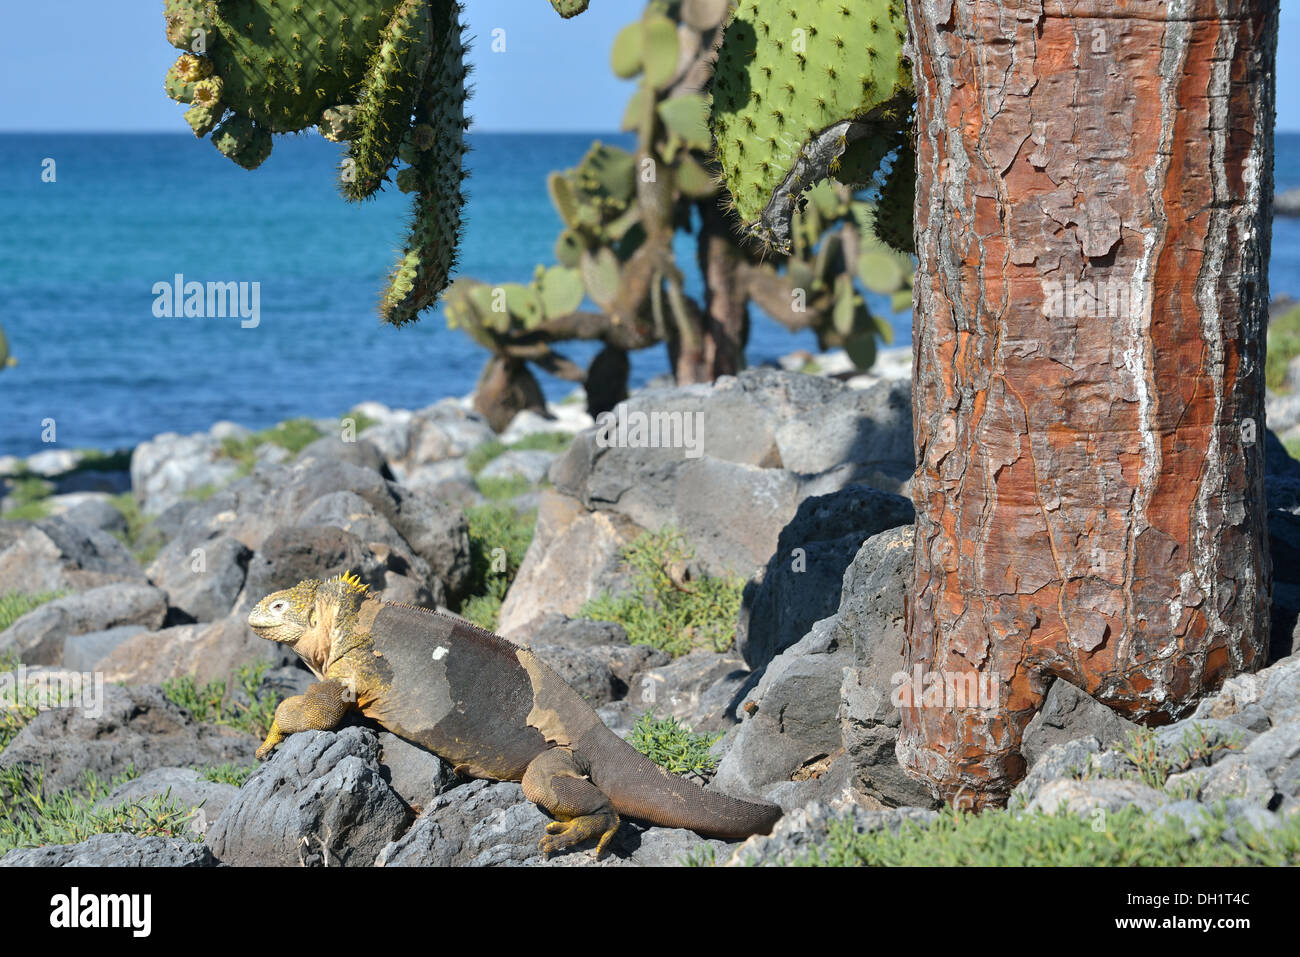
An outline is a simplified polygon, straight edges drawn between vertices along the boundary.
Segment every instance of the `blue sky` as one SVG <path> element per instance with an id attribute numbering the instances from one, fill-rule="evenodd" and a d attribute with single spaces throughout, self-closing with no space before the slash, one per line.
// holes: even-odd
<path id="1" fill-rule="evenodd" d="M 161 0 L 45 0 L 35 3 L 13 1 L 5 4 L 4 28 L 0 31 L 0 130 L 184 131 L 181 108 L 162 94 L 163 75 L 177 54 L 163 39 Z M 470 106 L 478 128 L 487 131 L 539 130 L 600 132 L 616 129 L 630 88 L 610 73 L 607 53 L 617 30 L 642 10 L 641 0 L 593 0 L 589 11 L 567 22 L 560 19 L 545 0 L 466 0 L 470 32 L 478 38 L 474 51 L 476 95 Z M 1300 14 L 1283 11 L 1279 43 L 1278 129 L 1300 132 Z M 505 52 L 491 52 L 493 29 L 504 29 Z"/>

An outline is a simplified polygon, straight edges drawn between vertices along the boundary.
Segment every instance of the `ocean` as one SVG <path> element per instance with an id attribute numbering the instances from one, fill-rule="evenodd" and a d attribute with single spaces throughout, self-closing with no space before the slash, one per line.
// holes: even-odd
<path id="1" fill-rule="evenodd" d="M 0 134 L 0 321 L 21 364 L 0 374 L 0 454 L 25 455 L 44 449 L 41 433 L 52 418 L 61 448 L 126 449 L 158 433 L 201 431 L 223 418 L 258 429 L 295 416 L 335 416 L 368 399 L 411 409 L 470 392 L 487 357 L 464 333 L 447 329 L 439 309 L 403 330 L 386 327 L 376 317 L 374 304 L 403 236 L 410 199 L 393 189 L 360 207 L 345 203 L 334 188 L 340 148 L 316 136 L 278 137 L 272 158 L 250 175 L 189 134 L 35 134 Z M 550 264 L 560 223 L 544 188 L 548 172 L 576 165 L 594 138 L 628 146 L 622 134 L 472 134 L 470 197 L 459 274 L 494 282 L 529 281 L 536 263 Z M 156 318 L 154 285 L 179 275 L 187 280 L 259 283 L 260 323 L 244 329 L 239 319 Z M 1275 221 L 1270 283 L 1273 295 L 1300 296 L 1300 220 Z M 755 365 L 799 348 L 816 349 L 812 333 L 793 334 L 755 310 L 748 359 Z M 1300 186 L 1300 134 L 1278 134 L 1277 189 Z M 634 386 L 668 371 L 665 349 L 658 347 L 633 355 Z M 677 251 L 690 293 L 702 294 L 691 238 L 681 235 Z M 562 344 L 558 350 L 585 366 L 598 344 Z M 910 342 L 910 313 L 892 316 L 896 345 Z M 549 397 L 562 398 L 573 385 L 538 374 Z M 883 300 L 871 298 L 873 309 L 887 315 Z M 51 159 L 55 181 L 44 181 Z"/>

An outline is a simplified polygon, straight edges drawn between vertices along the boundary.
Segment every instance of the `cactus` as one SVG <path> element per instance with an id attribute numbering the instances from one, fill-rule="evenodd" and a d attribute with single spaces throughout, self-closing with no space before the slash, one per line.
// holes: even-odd
<path id="1" fill-rule="evenodd" d="M 835 173 L 848 185 L 868 185 L 889 147 L 897 147 L 907 128 L 915 102 L 909 66 L 903 55 L 907 29 L 904 0 L 878 0 L 850 5 L 836 0 L 743 0 L 729 22 L 718 56 L 713 82 L 712 129 L 716 139 L 716 155 L 735 209 L 749 234 L 765 245 L 784 251 L 790 247 L 792 218 L 806 189 Z M 892 210 L 888 222 L 898 230 Z"/>
<path id="2" fill-rule="evenodd" d="M 267 0 L 164 0 L 166 40 L 184 51 L 165 75 L 166 95 L 189 106 L 184 118 L 197 137 L 209 136 L 218 150 L 244 168 L 255 169 L 272 154 L 273 134 L 297 132 L 316 126 L 327 139 L 349 145 L 340 176 L 340 191 L 353 202 L 372 196 L 387 181 L 405 147 L 398 186 L 415 197 L 410 235 L 381 299 L 379 314 L 387 321 L 402 325 L 433 304 L 446 286 L 455 261 L 463 199 L 465 68 L 459 4 L 452 0 L 350 0 L 346 5 Z"/>
<path id="3" fill-rule="evenodd" d="M 812 186 L 790 215 L 787 248 L 761 250 L 737 236 L 724 208 L 710 129 L 709 66 L 729 10 L 728 0 L 647 0 L 643 15 L 618 33 L 609 56 L 614 74 L 638 82 L 623 117 L 623 128 L 637 135 L 632 152 L 596 141 L 575 167 L 550 174 L 546 186 L 563 225 L 555 244 L 555 265 L 539 265 L 529 285 L 459 279 L 446 294 L 446 321 L 492 352 L 474 402 L 495 428 L 503 428 L 528 398 L 541 396 L 531 366 L 584 385 L 590 413 L 604 412 L 627 395 L 628 351 L 664 344 L 678 382 L 700 381 L 742 369 L 751 303 L 793 330 L 812 328 L 822 348 L 843 347 L 861 369 L 873 364 L 878 339 L 890 340 L 891 327 L 868 309 L 863 289 L 891 296 L 895 310 L 910 307 L 911 262 L 876 239 L 878 214 L 844 185 L 826 181 Z M 860 182 L 880 185 L 878 171 L 903 140 L 897 132 L 892 140 L 857 138 L 839 159 L 845 175 L 860 170 Z M 687 293 L 672 245 L 678 230 L 694 232 L 707 288 L 702 302 Z M 600 339 L 606 346 L 584 371 L 552 347 L 570 339 Z"/>

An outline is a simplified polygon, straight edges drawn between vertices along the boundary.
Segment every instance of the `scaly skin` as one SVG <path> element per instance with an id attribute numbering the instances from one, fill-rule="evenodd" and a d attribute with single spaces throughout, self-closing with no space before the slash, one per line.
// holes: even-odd
<path id="1" fill-rule="evenodd" d="M 290 733 L 334 728 L 354 709 L 393 733 L 448 760 L 461 775 L 522 783 L 525 796 L 555 818 L 540 843 L 544 855 L 597 837 L 597 858 L 606 848 L 624 815 L 662 826 L 687 828 L 706 836 L 735 839 L 769 831 L 782 812 L 777 806 L 743 801 L 703 789 L 658 767 L 611 732 L 583 699 L 531 651 L 456 618 L 408 605 L 381 602 L 354 578 L 344 576 L 325 582 L 310 580 L 262 599 L 249 616 L 249 624 L 261 637 L 291 646 L 321 681 L 279 705 L 271 730 L 256 755 L 263 759 Z"/>

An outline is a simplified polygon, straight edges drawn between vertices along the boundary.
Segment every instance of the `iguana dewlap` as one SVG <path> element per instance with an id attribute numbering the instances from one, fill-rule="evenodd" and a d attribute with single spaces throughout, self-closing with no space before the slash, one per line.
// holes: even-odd
<path id="1" fill-rule="evenodd" d="M 733 839 L 769 831 L 782 812 L 774 805 L 742 801 L 699 787 L 658 767 L 609 730 L 580 695 L 529 650 L 452 616 L 408 605 L 381 602 L 354 578 L 342 577 L 325 582 L 310 580 L 263 598 L 248 617 L 257 635 L 292 647 L 320 680 L 304 693 L 282 701 L 258 757 L 263 758 L 290 733 L 336 728 L 350 709 L 361 712 L 395 734 L 442 757 L 467 776 L 522 783 L 524 795 L 556 819 L 540 843 L 544 854 L 599 836 L 598 857 L 618 829 L 620 813 L 655 825 L 686 828 L 706 836 Z"/>

